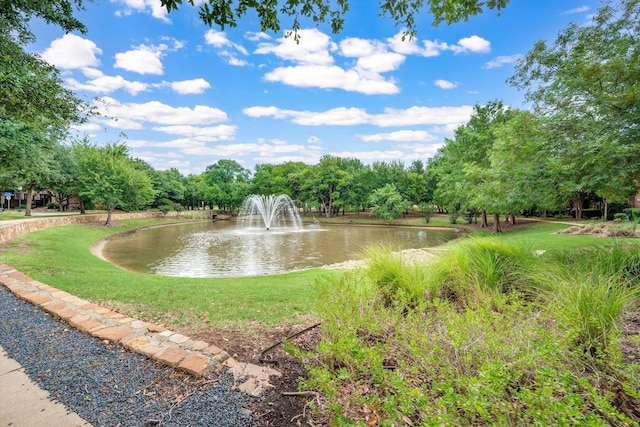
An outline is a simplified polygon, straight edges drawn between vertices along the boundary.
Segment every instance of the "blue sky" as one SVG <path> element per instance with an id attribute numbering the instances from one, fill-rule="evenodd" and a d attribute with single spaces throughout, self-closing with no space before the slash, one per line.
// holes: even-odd
<path id="1" fill-rule="evenodd" d="M 130 154 L 146 161 L 157 169 L 178 168 L 183 174 L 198 174 L 220 159 L 233 159 L 252 171 L 255 164 L 300 161 L 314 165 L 324 155 L 359 158 L 365 163 L 397 160 L 409 165 L 413 160 L 428 160 L 459 125 L 468 121 L 474 105 L 497 99 L 515 107 L 525 108 L 524 95 L 504 82 L 514 71 L 513 63 L 533 47 L 536 40 L 554 41 L 558 32 L 571 22 L 587 23 L 598 8 L 597 0 L 513 0 L 498 18 L 493 11 L 472 18 L 467 22 L 433 28 L 428 14 L 418 18 L 418 35 L 411 41 L 401 41 L 402 29 L 379 17 L 377 0 L 352 0 L 343 31 L 335 36 L 327 27 L 303 26 L 299 45 L 283 36 L 288 24 L 284 22 L 282 34 L 261 33 L 256 18 L 248 14 L 237 27 L 223 31 L 205 26 L 197 17 L 197 9 L 187 5 L 168 15 L 157 0 L 96 0 L 76 15 L 88 28 L 88 34 L 69 33 L 37 22 L 31 24 L 38 41 L 29 48 L 60 69 L 66 86 L 94 105 L 103 113 L 77 129 L 98 144 L 123 140 L 130 148 Z"/>

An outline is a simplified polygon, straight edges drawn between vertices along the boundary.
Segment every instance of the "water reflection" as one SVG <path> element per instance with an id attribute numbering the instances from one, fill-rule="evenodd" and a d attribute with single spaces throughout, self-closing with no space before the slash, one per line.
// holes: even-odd
<path id="1" fill-rule="evenodd" d="M 105 257 L 118 266 L 130 270 L 171 276 L 200 278 L 250 276 L 279 273 L 291 270 L 317 267 L 353 259 L 372 243 L 384 243 L 402 249 L 436 246 L 444 243 L 454 237 L 453 232 L 386 227 L 328 226 L 306 226 L 299 230 L 286 231 L 255 229 L 237 229 L 232 221 L 194 223 L 151 229 L 132 234 L 108 243 L 104 250 Z"/>

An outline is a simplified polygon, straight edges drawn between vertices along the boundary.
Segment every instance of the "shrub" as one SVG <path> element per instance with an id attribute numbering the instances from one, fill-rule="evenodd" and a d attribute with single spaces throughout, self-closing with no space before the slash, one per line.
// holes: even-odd
<path id="1" fill-rule="evenodd" d="M 59 204 L 52 202 L 50 202 L 46 204 L 46 208 L 49 209 L 59 209 Z"/>
<path id="2" fill-rule="evenodd" d="M 452 224 L 457 224 L 457 221 L 459 217 L 459 212 L 456 210 L 452 210 L 449 214 L 449 223 Z"/>
<path id="3" fill-rule="evenodd" d="M 574 346 L 593 356 L 607 349 L 616 337 L 622 314 L 631 307 L 637 298 L 638 278 L 636 274 L 640 269 L 640 255 L 616 247 L 611 249 L 591 249 L 579 251 L 562 251 L 548 254 L 551 259 L 532 275 L 538 283 L 541 297 L 550 313 L 563 325 L 566 332 L 565 338 Z"/>
<path id="4" fill-rule="evenodd" d="M 159 206 L 158 207 L 159 211 L 163 214 L 163 217 L 166 217 L 167 213 L 171 210 L 171 206 L 169 205 L 164 204 Z"/>
<path id="5" fill-rule="evenodd" d="M 434 209 L 433 206 L 427 205 L 423 205 L 422 209 L 422 213 L 425 219 L 425 222 L 429 224 L 430 220 L 434 213 Z"/>
<path id="6" fill-rule="evenodd" d="M 615 213 L 613 216 L 613 220 L 616 222 L 622 222 L 626 220 L 627 218 L 627 214 L 625 213 Z"/>
<path id="7" fill-rule="evenodd" d="M 608 207 L 607 220 L 611 220 L 615 218 L 615 214 L 619 213 L 623 213 L 625 209 L 631 208 L 631 205 L 628 200 L 623 202 L 609 202 Z"/>
<path id="8" fill-rule="evenodd" d="M 640 220 L 640 208 L 627 208 L 622 211 L 629 216 L 628 217 L 628 218 L 635 221 Z"/>
<path id="9" fill-rule="evenodd" d="M 382 297 L 385 305 L 389 305 L 393 303 L 415 305 L 422 298 L 426 288 L 425 269 L 421 266 L 405 262 L 399 252 L 394 252 L 390 248 L 378 245 L 373 245 L 364 253 L 367 263 L 367 269 L 365 270 L 366 278 L 372 282 Z"/>
<path id="10" fill-rule="evenodd" d="M 590 219 L 601 218 L 604 212 L 600 209 L 583 209 L 581 214 L 583 219 Z"/>

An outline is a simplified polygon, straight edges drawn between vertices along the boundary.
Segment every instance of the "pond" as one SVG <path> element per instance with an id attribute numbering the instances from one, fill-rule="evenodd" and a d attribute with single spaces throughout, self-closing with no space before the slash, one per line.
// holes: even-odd
<path id="1" fill-rule="evenodd" d="M 298 230 L 278 230 L 238 229 L 234 221 L 207 221 L 147 229 L 108 242 L 104 247 L 103 256 L 115 265 L 128 270 L 170 276 L 197 278 L 253 276 L 275 274 L 293 270 L 313 268 L 355 259 L 371 244 L 376 243 L 388 245 L 398 249 L 422 248 L 441 245 L 456 237 L 454 231 L 411 228 L 375 226 L 328 226 L 306 225 Z"/>

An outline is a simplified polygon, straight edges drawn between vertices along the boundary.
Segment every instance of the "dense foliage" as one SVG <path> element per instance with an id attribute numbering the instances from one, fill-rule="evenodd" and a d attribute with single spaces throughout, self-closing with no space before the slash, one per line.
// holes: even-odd
<path id="1" fill-rule="evenodd" d="M 319 392 L 322 397 L 316 401 L 327 425 L 423 425 L 636 425 L 640 420 L 637 404 L 640 400 L 640 365 L 632 353 L 624 354 L 622 322 L 638 316 L 638 291 L 640 284 L 640 254 L 619 248 L 549 251 L 540 255 L 528 244 L 507 244 L 495 239 L 472 239 L 448 250 L 429 264 L 408 263 L 384 247 L 370 250 L 368 268 L 321 281 L 322 341 L 315 352 L 307 353 L 289 347 L 306 361 L 310 374 L 302 388 Z"/>

